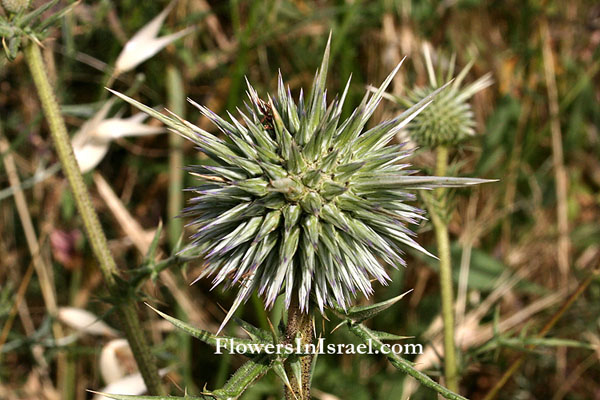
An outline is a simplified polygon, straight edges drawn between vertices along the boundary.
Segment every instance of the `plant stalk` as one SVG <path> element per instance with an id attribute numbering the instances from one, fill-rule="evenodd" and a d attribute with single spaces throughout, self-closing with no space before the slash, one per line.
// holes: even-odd
<path id="1" fill-rule="evenodd" d="M 80 170 L 76 161 L 64 121 L 60 112 L 56 98 L 47 76 L 45 67 L 39 47 L 35 42 L 29 41 L 24 51 L 26 60 L 36 87 L 58 156 L 74 197 L 78 211 L 82 218 L 86 233 L 90 241 L 93 252 L 99 263 L 105 281 L 110 293 L 114 296 L 118 295 L 117 279 L 119 274 L 116 264 L 108 248 L 107 241 L 92 204 Z M 122 326 L 135 358 L 149 393 L 158 395 L 163 393 L 157 368 L 143 332 L 140 326 L 134 302 L 127 299 L 118 309 Z"/>
<path id="2" fill-rule="evenodd" d="M 444 374 L 447 388 L 454 392 L 458 392 L 458 380 L 454 334 L 454 307 L 450 245 L 448 228 L 447 223 L 444 217 L 447 211 L 446 196 L 446 188 L 437 188 L 435 192 L 436 203 L 440 210 L 430 210 L 431 217 L 434 227 L 438 249 L 438 253 L 440 270 L 440 281 L 442 304 L 442 312 L 444 327 L 443 331 L 444 341 Z M 437 151 L 435 175 L 440 176 L 446 176 L 448 163 L 448 148 L 445 146 L 438 146 Z M 437 212 L 441 212 L 442 216 Z"/>
<path id="3" fill-rule="evenodd" d="M 296 338 L 300 338 L 301 347 L 303 351 L 305 346 L 313 343 L 312 321 L 312 317 L 310 313 L 304 313 L 300 310 L 297 299 L 293 298 L 288 311 L 288 321 L 286 329 L 286 342 L 296 345 Z M 310 400 L 311 375 L 312 363 L 314 354 L 306 354 L 308 355 L 299 356 L 301 368 L 301 378 L 299 383 L 295 377 L 295 375 L 286 359 L 285 369 L 290 381 L 291 388 L 285 387 L 285 400 Z"/>
<path id="4" fill-rule="evenodd" d="M 176 134 L 170 134 L 169 139 L 169 181 L 168 204 L 168 220 L 167 227 L 169 242 L 171 249 L 175 248 L 181 236 L 183 229 L 183 224 L 181 219 L 177 217 L 183 207 L 183 138 Z M 168 96 L 169 109 L 184 119 L 185 105 L 185 95 L 184 91 L 183 80 L 180 73 L 173 65 L 168 65 L 167 70 Z"/>

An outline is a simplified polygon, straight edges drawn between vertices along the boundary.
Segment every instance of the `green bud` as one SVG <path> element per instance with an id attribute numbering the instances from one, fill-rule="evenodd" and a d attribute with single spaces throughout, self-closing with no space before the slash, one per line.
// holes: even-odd
<path id="1" fill-rule="evenodd" d="M 8 39 L 8 41 L 4 40 L 2 42 L 5 53 L 7 57 L 10 61 L 12 61 L 17 57 L 20 47 L 21 41 L 21 37 L 19 36 L 13 36 Z"/>
<path id="2" fill-rule="evenodd" d="M 283 193 L 289 201 L 298 201 L 302 196 L 304 192 L 304 188 L 302 184 L 295 179 L 289 178 L 285 178 L 272 181 L 271 184 L 273 190 Z"/>
<path id="3" fill-rule="evenodd" d="M 291 204 L 283 209 L 284 220 L 285 220 L 284 224 L 285 232 L 289 232 L 298 222 L 302 212 L 300 207 L 297 205 Z"/>
<path id="4" fill-rule="evenodd" d="M 320 182 L 321 178 L 321 171 L 319 170 L 313 170 L 309 171 L 303 176 L 302 181 L 305 185 L 311 188 L 316 188 L 317 184 Z"/>
<path id="5" fill-rule="evenodd" d="M 280 222 L 281 212 L 276 210 L 269 213 L 265 216 L 263 223 L 258 233 L 255 235 L 254 242 L 258 242 L 264 238 L 268 234 L 277 228 Z"/>
<path id="6" fill-rule="evenodd" d="M 318 194 L 313 192 L 309 192 L 301 199 L 300 204 L 305 212 L 311 214 L 317 215 L 320 213 L 321 209 L 323 203 L 321 198 Z"/>
<path id="7" fill-rule="evenodd" d="M 265 196 L 268 192 L 267 190 L 268 182 L 261 178 L 251 178 L 253 179 L 248 179 L 241 181 L 235 182 L 236 186 L 245 191 L 258 196 Z"/>
<path id="8" fill-rule="evenodd" d="M 303 230 L 307 236 L 311 245 L 316 251 L 318 242 L 320 226 L 318 217 L 314 215 L 309 215 L 304 219 L 302 224 Z"/>
<path id="9" fill-rule="evenodd" d="M 490 73 L 485 75 L 469 85 L 461 86 L 472 65 L 470 62 L 447 87 L 434 97 L 430 105 L 421 111 L 407 127 L 409 137 L 420 146 L 433 148 L 439 146 L 455 146 L 466 139 L 475 135 L 475 123 L 473 111 L 468 101 L 473 95 L 492 84 Z M 455 58 L 446 64 L 440 63 L 435 74 L 430 52 L 426 49 L 424 54 L 429 73 L 429 86 L 408 90 L 405 96 L 399 99 L 400 103 L 406 106 L 413 106 L 426 99 L 446 82 L 440 82 L 438 77 L 444 76 L 449 82 L 452 78 L 451 74 L 455 67 Z"/>
<path id="10" fill-rule="evenodd" d="M 321 193 L 324 198 L 329 201 L 337 196 L 342 194 L 348 190 L 346 186 L 342 184 L 338 184 L 332 181 L 325 181 L 322 186 Z"/>

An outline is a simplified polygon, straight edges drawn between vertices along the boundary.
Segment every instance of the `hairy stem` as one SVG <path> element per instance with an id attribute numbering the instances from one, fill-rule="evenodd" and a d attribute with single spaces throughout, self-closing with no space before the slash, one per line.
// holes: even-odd
<path id="1" fill-rule="evenodd" d="M 119 272 L 112 256 L 108 248 L 107 241 L 92 204 L 80 170 L 74 155 L 64 121 L 60 112 L 56 98 L 47 76 L 45 67 L 39 47 L 35 42 L 30 41 L 25 49 L 25 57 L 35 84 L 57 153 L 75 200 L 78 211 L 82 218 L 86 233 L 90 241 L 93 252 L 99 263 L 104 278 L 111 294 L 116 295 L 118 290 L 117 283 Z M 162 390 L 157 368 L 145 337 L 139 324 L 135 304 L 129 300 L 122 304 L 118 309 L 122 326 L 148 390 L 152 394 L 161 394 Z"/>
<path id="2" fill-rule="evenodd" d="M 302 349 L 313 342 L 312 319 L 310 313 L 303 313 L 299 308 L 297 299 L 293 299 L 288 310 L 288 321 L 286 331 L 286 342 L 295 344 L 299 336 Z M 300 356 L 301 374 L 301 382 L 299 382 L 293 377 L 295 376 L 290 366 L 286 361 L 285 369 L 290 381 L 291 390 L 286 385 L 285 390 L 285 400 L 310 400 L 311 372 L 313 355 L 311 354 Z"/>
<path id="3" fill-rule="evenodd" d="M 446 188 L 437 188 L 435 195 L 438 206 L 441 210 L 431 210 L 431 216 L 434 227 L 438 249 L 438 253 L 440 270 L 440 281 L 442 304 L 442 313 L 444 325 L 444 373 L 447 387 L 454 392 L 458 392 L 458 381 L 456 355 L 454 336 L 454 322 L 452 273 L 450 249 L 449 236 L 447 223 L 443 216 L 447 213 L 446 198 Z M 448 148 L 440 145 L 437 149 L 437 154 L 435 175 L 440 176 L 445 176 L 447 172 L 448 158 Z"/>

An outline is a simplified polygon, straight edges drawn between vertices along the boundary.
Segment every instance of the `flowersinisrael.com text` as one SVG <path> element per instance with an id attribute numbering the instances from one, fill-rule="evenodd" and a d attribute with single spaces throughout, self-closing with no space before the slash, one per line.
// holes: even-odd
<path id="1" fill-rule="evenodd" d="M 221 339 L 217 339 L 215 354 L 257 354 L 261 353 L 270 354 L 388 354 L 392 353 L 397 354 L 407 354 L 412 355 L 419 354 L 423 354 L 423 346 L 420 344 L 373 344 L 370 339 L 368 343 L 356 344 L 326 344 L 324 338 L 319 338 L 317 342 L 312 344 L 302 344 L 298 337 L 294 343 L 263 344 L 257 343 L 237 343 L 232 339 Z"/>

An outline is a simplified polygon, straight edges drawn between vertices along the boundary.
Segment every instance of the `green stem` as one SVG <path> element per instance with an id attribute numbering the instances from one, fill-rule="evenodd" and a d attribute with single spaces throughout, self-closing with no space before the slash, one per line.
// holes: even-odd
<path id="1" fill-rule="evenodd" d="M 447 212 L 446 197 L 446 188 L 437 188 L 435 194 L 437 206 L 440 210 L 430 210 L 431 217 L 433 223 L 437 241 L 440 272 L 440 281 L 442 304 L 442 313 L 444 325 L 444 373 L 447 387 L 454 392 L 458 392 L 458 380 L 455 345 L 454 338 L 454 309 L 451 258 L 448 228 L 445 216 Z M 437 153 L 435 175 L 440 176 L 446 176 L 448 163 L 448 148 L 444 146 L 437 146 Z"/>
<path id="2" fill-rule="evenodd" d="M 40 50 L 34 41 L 29 41 L 25 49 L 25 57 L 35 84 L 59 159 L 74 197 L 93 251 L 97 259 L 109 290 L 113 295 L 117 293 L 117 280 L 119 272 L 107 244 L 107 240 L 94 210 L 81 173 L 74 155 L 64 121 L 60 112 L 56 98 L 48 79 Z M 162 390 L 157 368 L 139 323 L 135 305 L 132 301 L 127 301 L 119 309 L 120 318 L 127 338 L 149 392 L 155 394 L 161 394 Z"/>
<path id="3" fill-rule="evenodd" d="M 313 342 L 312 319 L 310 313 L 304 313 L 300 310 L 297 299 L 293 299 L 288 310 L 288 318 L 285 339 L 287 343 L 296 343 L 296 338 L 299 337 L 303 349 Z M 294 379 L 290 379 L 290 384 L 291 388 L 285 387 L 285 400 L 310 400 L 312 362 L 315 355 L 309 354 L 300 357 L 301 373 L 301 383 Z M 288 377 L 294 377 L 294 373 L 287 361 L 285 366 Z"/>
<path id="4" fill-rule="evenodd" d="M 183 206 L 183 138 L 176 134 L 170 134 L 169 139 L 169 181 L 168 204 L 168 220 L 167 227 L 169 242 L 171 249 L 175 248 L 181 236 L 183 228 L 182 220 L 176 216 L 178 216 Z M 170 64 L 167 69 L 168 102 L 170 110 L 184 119 L 185 105 L 185 96 L 182 77 L 178 70 Z"/>

